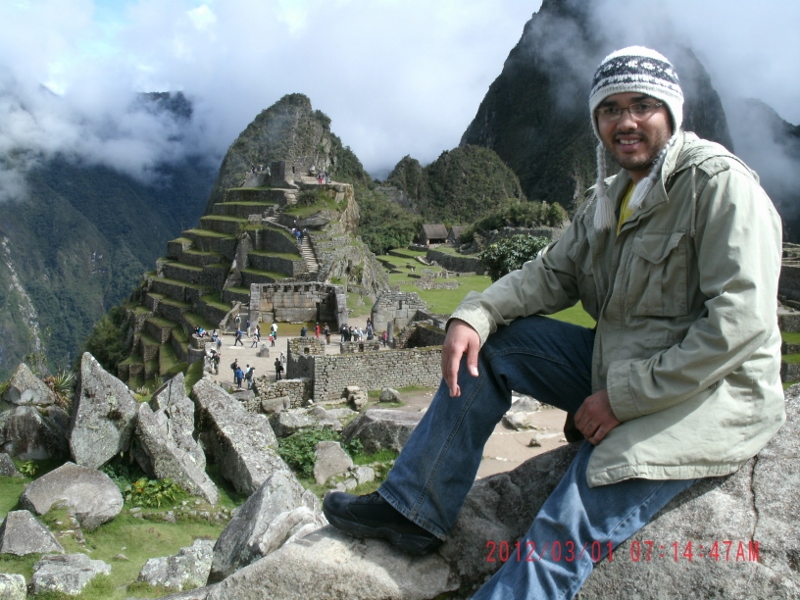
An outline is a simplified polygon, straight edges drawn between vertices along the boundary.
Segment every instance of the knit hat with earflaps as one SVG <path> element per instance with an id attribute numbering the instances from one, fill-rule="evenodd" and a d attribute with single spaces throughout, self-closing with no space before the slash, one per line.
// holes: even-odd
<path id="1" fill-rule="evenodd" d="M 596 205 L 594 223 L 596 229 L 603 230 L 611 228 L 615 221 L 614 206 L 607 194 L 605 185 L 606 171 L 605 149 L 597 125 L 595 110 L 604 99 L 614 94 L 635 92 L 650 96 L 664 102 L 670 113 L 673 123 L 673 135 L 654 161 L 648 176 L 637 184 L 628 206 L 633 210 L 638 209 L 647 193 L 651 190 L 658 177 L 667 152 L 674 142 L 682 123 L 684 98 L 677 74 L 669 60 L 654 50 L 640 46 L 632 46 L 613 52 L 604 58 L 594 75 L 589 100 L 590 113 L 593 129 L 599 141 L 597 148 L 597 166 Z"/>

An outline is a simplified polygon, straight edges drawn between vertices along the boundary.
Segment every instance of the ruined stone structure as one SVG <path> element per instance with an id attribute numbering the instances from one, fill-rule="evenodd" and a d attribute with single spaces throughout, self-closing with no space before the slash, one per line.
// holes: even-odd
<path id="1" fill-rule="evenodd" d="M 259 316 L 266 322 L 276 321 L 283 322 L 311 322 L 328 323 L 333 330 L 337 329 L 347 321 L 346 291 L 342 286 L 316 282 L 287 282 L 270 284 L 253 284 L 250 288 L 250 300 L 249 304 L 251 320 L 258 321 Z"/>
<path id="2" fill-rule="evenodd" d="M 371 311 L 371 319 L 378 331 L 386 328 L 386 324 L 391 322 L 395 329 L 402 328 L 412 321 L 427 318 L 427 307 L 415 292 L 407 293 L 396 291 L 387 291 L 379 295 Z M 423 313 L 421 317 L 418 313 Z"/>

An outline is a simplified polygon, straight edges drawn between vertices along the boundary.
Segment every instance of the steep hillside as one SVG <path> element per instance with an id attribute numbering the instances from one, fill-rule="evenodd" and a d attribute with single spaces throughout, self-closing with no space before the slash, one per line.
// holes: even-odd
<path id="1" fill-rule="evenodd" d="M 453 223 L 468 223 L 511 198 L 519 199 L 524 197 L 519 181 L 513 171 L 507 167 L 495 152 L 483 147 L 466 145 L 443 153 L 432 163 L 424 168 L 414 159 L 406 157 L 394 168 L 387 181 L 407 194 L 416 212 L 429 222 L 447 221 Z"/>
<path id="2" fill-rule="evenodd" d="M 224 158 L 206 206 L 206 214 L 210 213 L 215 204 L 223 201 L 226 190 L 242 186 L 250 173 L 253 166 L 268 165 L 272 161 L 292 159 L 321 171 L 327 171 L 341 181 L 352 183 L 369 181 L 369 177 L 360 162 L 350 150 L 342 145 L 341 140 L 330 131 L 330 118 L 320 111 L 313 111 L 309 98 L 301 94 L 289 94 L 259 114 L 234 141 Z"/>
<path id="3" fill-rule="evenodd" d="M 569 209 L 577 195 L 595 179 L 595 139 L 592 132 L 587 107 L 589 89 L 593 71 L 605 55 L 618 47 L 619 41 L 609 42 L 613 32 L 603 31 L 591 17 L 592 3 L 572 0 L 544 0 L 540 9 L 525 26 L 522 37 L 509 55 L 498 78 L 492 83 L 473 120 L 462 137 L 461 145 L 475 144 L 493 149 L 518 177 L 528 199 L 560 203 Z M 658 38 L 636 40 L 660 49 L 670 57 L 679 73 L 686 98 L 684 124 L 687 129 L 732 148 L 731 139 L 722 105 L 706 71 L 689 49 L 675 47 L 670 41 L 669 27 L 665 27 Z"/>
<path id="4" fill-rule="evenodd" d="M 108 168 L 86 165 L 59 157 L 43 163 L 26 175 L 27 193 L 22 201 L 3 203 L 4 216 L 0 223 L 0 340 L 0 379 L 9 375 L 25 355 L 40 353 L 52 369 L 70 367 L 95 322 L 111 307 L 129 295 L 148 266 L 153 264 L 162 246 L 187 224 L 197 219 L 211 183 L 211 174 L 196 161 L 163 168 L 164 182 L 156 186 L 148 186 Z"/>

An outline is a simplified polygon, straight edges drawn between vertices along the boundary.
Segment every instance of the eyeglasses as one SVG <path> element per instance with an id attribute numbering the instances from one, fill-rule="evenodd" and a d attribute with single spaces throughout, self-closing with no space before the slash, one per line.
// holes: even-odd
<path id="1" fill-rule="evenodd" d="M 662 102 L 656 102 L 652 103 L 644 102 L 636 102 L 626 107 L 614 106 L 604 106 L 597 109 L 597 115 L 599 119 L 608 122 L 618 121 L 627 110 L 635 120 L 643 120 L 649 117 L 657 110 L 665 104 Z"/>

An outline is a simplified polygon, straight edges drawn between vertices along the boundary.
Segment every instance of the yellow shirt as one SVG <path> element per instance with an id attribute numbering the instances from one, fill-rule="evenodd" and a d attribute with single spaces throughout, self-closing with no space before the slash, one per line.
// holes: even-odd
<path id="1" fill-rule="evenodd" d="M 629 203 L 632 197 L 635 186 L 631 181 L 621 201 L 619 213 L 619 219 L 617 229 L 618 236 L 623 225 L 632 215 L 634 211 L 629 208 Z"/>

